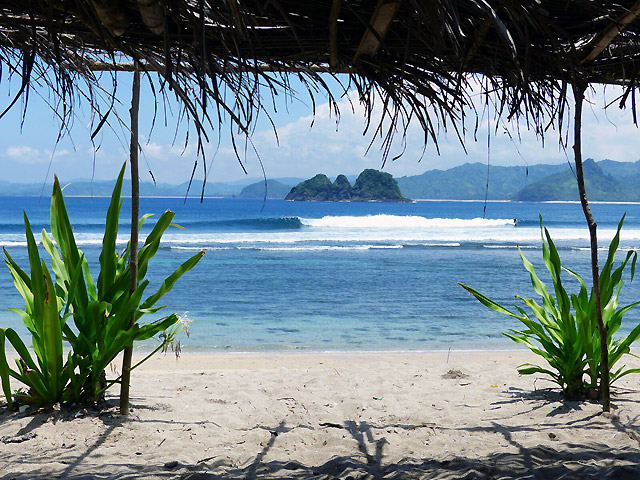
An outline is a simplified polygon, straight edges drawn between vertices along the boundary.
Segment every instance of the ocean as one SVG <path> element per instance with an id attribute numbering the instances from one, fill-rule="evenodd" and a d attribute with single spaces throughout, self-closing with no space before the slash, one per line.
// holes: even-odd
<path id="1" fill-rule="evenodd" d="M 505 305 L 513 304 L 515 294 L 536 297 L 518 254 L 518 244 L 543 278 L 549 279 L 542 264 L 539 219 L 541 214 L 559 248 L 563 264 L 582 274 L 590 285 L 590 261 L 588 231 L 579 203 L 535 203 L 489 202 L 473 201 L 418 201 L 411 203 L 369 203 L 297 202 L 207 198 L 203 202 L 173 198 L 142 198 L 141 213 L 161 214 L 167 208 L 176 212 L 175 221 L 186 229 L 171 228 L 149 270 L 150 287 L 157 286 L 176 266 L 201 248 L 207 252 L 197 267 L 183 277 L 165 299 L 166 312 L 185 313 L 193 320 L 190 338 L 182 338 L 183 352 L 214 351 L 246 352 L 263 351 L 365 351 L 496 350 L 519 349 L 518 345 L 501 334 L 507 329 L 521 327 L 518 321 L 485 308 L 457 284 L 463 281 Z M 49 228 L 49 198 L 0 196 L 0 243 L 21 266 L 28 267 L 22 215 L 25 210 L 35 233 Z M 108 198 L 67 197 L 66 201 L 78 243 L 88 258 L 95 278 Z M 601 265 L 622 213 L 627 212 L 621 243 L 622 250 L 640 247 L 640 204 L 593 204 L 592 208 L 599 227 Z M 26 336 L 20 317 L 7 308 L 25 306 L 5 266 L 0 267 L 0 326 L 14 328 Z M 623 288 L 622 301 L 626 303 L 640 299 L 640 277 Z M 128 237 L 129 199 L 124 200 L 119 235 L 122 248 Z M 627 332 L 640 321 L 640 307 L 626 314 L 622 331 Z M 577 293 L 576 282 L 567 274 L 565 283 Z M 140 348 L 151 349 L 153 339 Z"/>

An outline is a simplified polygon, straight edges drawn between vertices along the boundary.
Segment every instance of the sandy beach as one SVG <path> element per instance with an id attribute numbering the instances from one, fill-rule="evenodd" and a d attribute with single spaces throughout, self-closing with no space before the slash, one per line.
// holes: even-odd
<path id="1" fill-rule="evenodd" d="M 627 376 L 615 384 L 612 415 L 602 415 L 598 404 L 589 402 L 563 402 L 557 389 L 539 377 L 518 375 L 514 367 L 535 357 L 526 352 L 441 352 L 435 353 L 187 354 L 177 360 L 172 356 L 157 356 L 134 372 L 132 383 L 132 408 L 128 419 L 117 414 L 117 389 L 107 395 L 107 406 L 101 412 L 75 406 L 64 410 L 8 412 L 3 408 L 0 414 L 0 478 L 5 479 L 237 479 L 246 478 L 265 479 L 482 478 L 554 479 L 583 478 L 640 478 L 640 407 L 637 376 Z"/>

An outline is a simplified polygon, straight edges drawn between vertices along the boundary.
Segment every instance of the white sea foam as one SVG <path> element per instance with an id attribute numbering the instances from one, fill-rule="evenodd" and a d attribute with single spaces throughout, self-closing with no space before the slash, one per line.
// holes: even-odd
<path id="1" fill-rule="evenodd" d="M 203 249 L 203 247 L 197 246 L 188 246 L 175 245 L 168 247 L 172 250 L 193 251 L 198 251 Z M 233 247 L 219 247 L 209 246 L 204 248 L 209 251 L 218 251 L 233 250 Z"/>
<path id="2" fill-rule="evenodd" d="M 24 241 L 2 241 L 4 242 L 0 242 L 2 246 L 3 247 L 7 248 L 14 247 L 26 247 L 28 242 Z"/>
<path id="3" fill-rule="evenodd" d="M 446 242 L 448 243 L 442 242 L 411 242 L 405 246 L 412 247 L 460 247 L 462 243 L 456 242 Z"/>
<path id="4" fill-rule="evenodd" d="M 293 246 L 271 247 L 261 247 L 258 249 L 262 251 L 285 252 L 285 251 L 292 252 L 301 252 L 324 251 L 360 251 L 369 250 L 377 247 L 373 245 L 355 245 L 343 246 L 321 245 L 311 245 L 307 246 Z M 239 247 L 240 250 L 245 249 L 249 249 L 252 247 Z"/>
<path id="5" fill-rule="evenodd" d="M 540 231 L 537 225 L 513 227 L 513 219 L 494 219 L 428 218 L 417 216 L 374 215 L 370 216 L 327 216 L 320 218 L 300 218 L 306 228 L 285 230 L 233 232 L 225 231 L 196 232 L 190 231 L 172 231 L 163 237 L 163 247 L 174 249 L 197 249 L 220 250 L 241 248 L 258 249 L 308 249 L 313 248 L 326 250 L 399 248 L 406 246 L 441 247 L 455 247 L 472 244 L 489 248 L 513 248 L 514 244 L 523 247 L 540 245 Z M 581 227 L 568 227 L 550 228 L 551 236 L 560 247 L 588 248 L 589 242 L 588 229 Z M 76 232 L 76 240 L 80 248 L 91 246 L 99 247 L 102 242 L 102 234 Z M 26 246 L 24 234 L 7 233 L 0 235 L 0 246 L 19 248 Z M 625 246 L 640 244 L 640 228 L 630 228 L 622 231 L 621 245 Z M 615 228 L 599 229 L 601 245 L 606 246 L 615 233 Z M 122 230 L 117 239 L 118 250 L 124 248 L 129 236 Z M 143 234 L 140 239 L 141 244 L 146 240 Z M 36 234 L 36 241 L 40 242 L 40 236 Z"/>
<path id="6" fill-rule="evenodd" d="M 417 216 L 375 215 L 368 216 L 326 216 L 318 219 L 306 218 L 300 218 L 301 223 L 310 227 L 351 228 L 458 228 L 504 226 L 505 225 L 513 225 L 513 219 L 490 219 L 476 218 L 472 219 L 444 218 L 428 218 Z"/>

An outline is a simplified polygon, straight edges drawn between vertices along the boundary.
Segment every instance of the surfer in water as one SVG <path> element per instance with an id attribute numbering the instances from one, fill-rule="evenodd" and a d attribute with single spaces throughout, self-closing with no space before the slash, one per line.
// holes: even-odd
<path id="1" fill-rule="evenodd" d="M 518 224 L 518 220 L 519 219 L 515 218 L 513 220 L 513 225 L 515 228 Z"/>

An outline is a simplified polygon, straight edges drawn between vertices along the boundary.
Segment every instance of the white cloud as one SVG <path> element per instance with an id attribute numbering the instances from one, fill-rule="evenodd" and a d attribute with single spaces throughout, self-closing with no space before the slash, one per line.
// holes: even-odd
<path id="1" fill-rule="evenodd" d="M 5 154 L 13 161 L 20 163 L 28 164 L 41 163 L 43 162 L 43 158 L 40 150 L 31 147 L 26 145 L 17 145 L 15 146 L 11 146 L 7 148 Z"/>
<path id="2" fill-rule="evenodd" d="M 172 162 L 178 157 L 194 157 L 196 152 L 196 147 L 195 143 L 191 143 L 185 148 L 184 144 L 179 145 L 173 144 L 162 144 L 155 142 L 150 142 L 142 145 L 142 154 L 146 156 L 146 157 L 155 161 L 168 162 Z"/>
<path id="3" fill-rule="evenodd" d="M 12 161 L 25 165 L 45 165 L 53 161 L 59 161 L 68 162 L 71 158 L 72 151 L 65 149 L 59 149 L 55 150 L 47 149 L 43 150 L 26 145 L 13 145 L 6 148 L 5 152 L 5 156 Z"/>
<path id="4" fill-rule="evenodd" d="M 300 102 L 278 110 L 291 113 L 274 115 L 279 143 L 269 123 L 264 118 L 247 145 L 241 136 L 237 136 L 237 149 L 251 179 L 263 175 L 254 147 L 262 160 L 269 178 L 288 176 L 308 177 L 321 172 L 333 177 L 340 173 L 355 174 L 366 168 L 380 168 L 382 164 L 381 139 L 377 137 L 365 156 L 380 117 L 380 109 L 375 111 L 369 132 L 363 136 L 366 124 L 363 106 L 358 103 L 356 94 L 352 94 L 353 99 L 341 98 L 338 104 L 341 114 L 339 126 L 327 103 L 317 105 L 315 118 L 300 108 Z M 466 155 L 452 127 L 447 132 L 440 126 L 438 136 L 440 156 L 430 138 L 424 151 L 424 132 L 415 121 L 407 131 L 406 148 L 402 157 L 392 163 L 391 158 L 403 151 L 402 134 L 398 133 L 390 151 L 385 170 L 397 176 L 418 174 L 432 168 L 448 168 L 467 162 L 487 162 L 486 120 L 482 118 L 474 138 L 475 118 L 470 115 L 464 137 Z M 619 94 L 619 90 L 609 88 L 606 96 L 599 90 L 592 94 L 592 107 L 585 107 L 583 135 L 585 157 L 635 161 L 640 157 L 638 146 L 639 131 L 632 123 L 629 112 L 620 113 L 615 104 L 604 114 L 601 107 Z M 88 132 L 76 129 L 73 134 L 84 144 L 75 144 L 65 139 L 57 146 L 51 169 L 65 178 L 113 178 L 124 161 L 128 159 L 128 138 L 118 138 L 108 130 L 104 132 L 99 150 L 95 152 L 89 144 Z M 172 145 L 176 127 L 157 124 L 150 140 L 142 137 L 141 178 L 149 180 L 148 170 L 152 170 L 158 182 L 178 183 L 189 179 L 197 154 L 196 134 L 191 132 L 189 146 L 184 150 L 182 135 Z M 37 123 L 24 128 L 22 136 L 8 132 L 13 126 L 1 125 L 8 130 L 0 141 L 0 156 L 7 160 L 4 179 L 15 181 L 39 181 L 51 159 L 51 152 L 57 133 L 41 127 Z M 508 125 L 513 140 L 503 132 L 503 124 L 496 132 L 491 118 L 492 136 L 489 154 L 493 165 L 514 165 L 564 162 L 572 156 L 570 135 L 566 152 L 559 148 L 557 131 L 546 132 L 545 144 L 523 125 Z M 208 132 L 211 143 L 204 145 L 209 181 L 227 181 L 245 177 L 229 138 L 229 124 L 224 124 L 218 141 L 219 131 Z M 203 164 L 200 158 L 196 177 L 203 178 Z M 565 128 L 570 125 L 570 118 L 566 118 Z M 482 106 L 480 102 L 477 107 L 482 114 Z"/>

